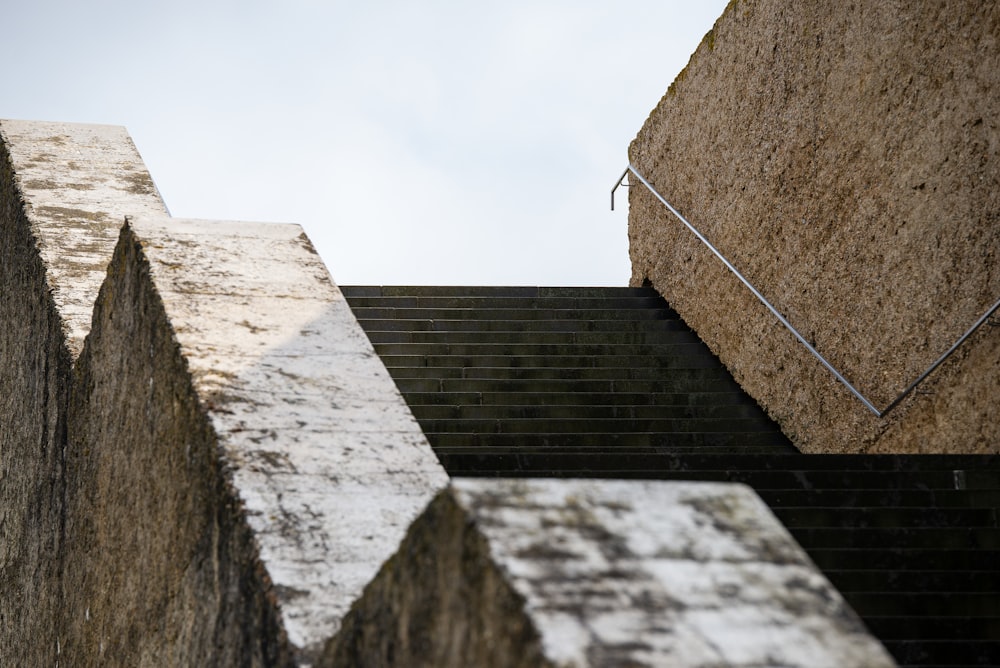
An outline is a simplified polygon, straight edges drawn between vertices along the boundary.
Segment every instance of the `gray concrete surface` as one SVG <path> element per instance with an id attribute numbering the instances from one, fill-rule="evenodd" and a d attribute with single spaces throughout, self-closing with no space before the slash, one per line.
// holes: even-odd
<path id="1" fill-rule="evenodd" d="M 456 479 L 414 524 L 399 552 L 388 562 L 346 619 L 341 634 L 330 643 L 321 665 L 388 666 L 754 666 L 893 666 L 892 660 L 751 489 L 732 484 L 578 480 L 510 480 Z"/>
<path id="2" fill-rule="evenodd" d="M 880 408 L 886 406 L 1000 297 L 1000 131 L 1000 99 L 993 93 L 1000 82 L 1000 9 L 996 4 L 931 2 L 789 3 L 773 0 L 740 0 L 732 2 L 646 121 L 629 150 L 630 160 L 664 197 L 707 236 L 843 374 Z M 878 419 L 842 387 L 712 255 L 641 186 L 630 187 L 630 247 L 634 285 L 648 281 L 659 290 L 805 452 L 915 452 L 996 453 L 1000 445 L 1000 329 L 987 326 L 915 394 L 884 419 Z"/>

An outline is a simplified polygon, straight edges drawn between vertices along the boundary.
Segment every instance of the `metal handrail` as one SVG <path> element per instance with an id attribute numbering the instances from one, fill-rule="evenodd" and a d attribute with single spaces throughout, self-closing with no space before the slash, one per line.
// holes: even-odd
<path id="1" fill-rule="evenodd" d="M 956 350 L 984 323 L 1000 308 L 1000 299 L 989 309 L 939 358 L 895 399 L 881 411 L 856 388 L 824 357 L 819 353 L 763 295 L 713 244 L 682 215 L 629 163 L 611 191 L 611 209 L 614 210 L 614 200 L 615 192 L 629 174 L 633 175 L 719 259 L 798 340 L 825 367 L 870 411 L 880 418 L 884 417 L 906 397 Z"/>

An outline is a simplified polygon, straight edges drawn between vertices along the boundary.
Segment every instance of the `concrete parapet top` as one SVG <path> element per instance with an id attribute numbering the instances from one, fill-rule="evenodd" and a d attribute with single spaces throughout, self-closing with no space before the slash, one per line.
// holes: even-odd
<path id="1" fill-rule="evenodd" d="M 409 525 L 448 479 L 409 410 L 307 238 L 298 225 L 198 221 L 163 218 L 130 218 L 125 232 L 140 244 L 201 401 L 209 416 L 279 600 L 290 642 L 303 650 L 334 634 L 349 606 L 398 545 Z"/>
<path id="2" fill-rule="evenodd" d="M 455 480 L 454 493 L 488 539 L 493 556 L 525 599 L 525 609 L 539 630 L 546 657 L 558 665 L 805 666 L 893 666 L 893 661 L 756 494 L 744 485 L 711 483 L 527 480 L 516 481 Z"/>
<path id="3" fill-rule="evenodd" d="M 63 322 L 67 343 L 74 358 L 79 354 L 90 325 L 92 309 L 126 214 L 165 215 L 168 211 L 125 128 L 116 126 L 30 121 L 0 120 L 0 138 L 10 156 L 18 189 L 40 253 L 47 270 L 49 286 Z"/>
<path id="4" fill-rule="evenodd" d="M 342 631 L 328 646 L 320 665 L 495 666 L 790 666 L 838 668 L 845 666 L 889 667 L 896 664 L 755 493 L 741 484 L 650 481 L 455 479 L 415 522 L 397 555 L 386 565 L 345 620 Z"/>

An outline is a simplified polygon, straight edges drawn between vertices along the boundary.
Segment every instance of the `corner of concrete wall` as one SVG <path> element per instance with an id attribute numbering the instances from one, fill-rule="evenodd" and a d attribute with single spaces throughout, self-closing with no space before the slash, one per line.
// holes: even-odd
<path id="1" fill-rule="evenodd" d="M 995 5 L 926 3 L 790 4 L 773 0 L 732 2 L 630 145 L 630 161 L 676 209 L 692 222 L 834 366 L 879 408 L 887 406 L 1000 297 L 1000 274 L 995 269 L 1000 249 L 1000 137 L 995 89 L 1000 56 L 996 41 L 1000 12 Z M 663 294 L 804 452 L 934 452 L 995 453 L 999 451 L 1000 371 L 996 327 L 985 327 L 911 396 L 882 419 L 869 412 L 641 185 L 631 188 L 629 233 L 634 285 L 648 281 Z"/>
<path id="2" fill-rule="evenodd" d="M 328 668 L 348 666 L 466 667 L 539 667 L 552 665 L 543 656 L 538 630 L 524 613 L 524 598 L 514 589 L 492 557 L 488 541 L 451 490 L 442 491 L 410 528 L 398 551 L 387 561 L 344 618 L 343 626 L 328 644 L 317 666 Z"/>
<path id="3" fill-rule="evenodd" d="M 458 480 L 437 498 L 411 528 L 398 553 L 385 566 L 348 615 L 340 633 L 329 643 L 320 666 L 519 666 L 694 665 L 891 666 L 895 664 L 751 489 L 729 484 L 572 480 Z"/>
<path id="4" fill-rule="evenodd" d="M 170 217 L 123 128 L 0 120 L 0 279 L 0 353 L 9 372 L 0 377 L 0 520 L 0 663 L 7 665 L 307 665 L 336 630 L 350 604 L 398 545 L 406 528 L 448 479 L 414 419 L 308 239 L 298 226 L 175 220 Z"/>
<path id="5" fill-rule="evenodd" d="M 398 545 L 408 525 L 448 479 L 309 241 L 298 226 L 160 218 L 131 218 L 124 229 L 95 309 L 93 326 L 78 366 L 71 412 L 68 464 L 66 590 L 71 617 L 65 645 L 76 661 L 150 665 L 167 656 L 177 665 L 286 665 L 311 662 L 362 589 Z"/>
<path id="6" fill-rule="evenodd" d="M 283 631 L 278 602 L 227 467 L 218 457 L 221 445 L 206 408 L 192 384 L 187 365 L 142 247 L 147 242 L 125 227 L 97 301 L 92 328 L 77 366 L 70 412 L 71 432 L 67 458 L 66 531 L 64 609 L 59 630 L 62 655 L 70 665 L 293 665 L 292 650 Z"/>
<path id="7" fill-rule="evenodd" d="M 4 372 L 0 376 L 0 577 L 0 657 L 13 665 L 55 665 L 56 643 L 26 642 L 21 639 L 45 637 L 50 628 L 50 621 L 58 613 L 58 555 L 61 547 L 62 485 L 62 457 L 66 425 L 65 406 L 72 360 L 62 334 L 61 321 L 48 291 L 45 272 L 17 186 L 6 142 L 0 142 L 0 323 L 0 350 L 3 354 Z"/>
<path id="8" fill-rule="evenodd" d="M 122 127 L 2 120 L 0 124 L 0 319 L 0 353 L 5 365 L 0 380 L 0 593 L 0 663 L 12 665 L 55 665 L 60 650 L 52 620 L 61 613 L 60 578 L 62 564 L 65 482 L 64 457 L 68 427 L 66 413 L 73 364 L 89 327 L 92 306 L 126 212 L 166 211 L 134 147 Z"/>

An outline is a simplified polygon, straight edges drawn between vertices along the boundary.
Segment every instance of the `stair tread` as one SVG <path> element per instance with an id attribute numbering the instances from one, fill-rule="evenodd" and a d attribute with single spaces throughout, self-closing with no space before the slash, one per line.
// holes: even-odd
<path id="1" fill-rule="evenodd" d="M 557 318 L 511 320 L 503 319 L 486 320 L 482 319 L 429 317 L 403 319 L 394 317 L 390 312 L 386 317 L 376 318 L 356 315 L 359 322 L 366 331 L 380 331 L 495 332 L 499 334 L 518 334 L 542 332 L 605 333 L 647 333 L 679 331 L 690 332 L 690 328 L 681 320 L 669 317 L 639 320 L 613 319 L 604 320 L 587 318 L 579 314 Z"/>
<path id="2" fill-rule="evenodd" d="M 657 291 L 647 287 L 629 287 L 583 286 L 577 287 L 545 286 L 445 286 L 420 285 L 367 286 L 353 285 L 347 286 L 339 285 L 341 291 L 346 297 L 371 295 L 392 296 L 422 295 L 427 296 L 549 296 L 569 298 L 579 295 L 605 294 L 615 296 L 658 296 Z"/>

